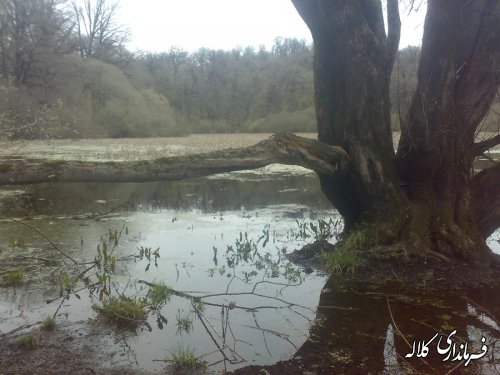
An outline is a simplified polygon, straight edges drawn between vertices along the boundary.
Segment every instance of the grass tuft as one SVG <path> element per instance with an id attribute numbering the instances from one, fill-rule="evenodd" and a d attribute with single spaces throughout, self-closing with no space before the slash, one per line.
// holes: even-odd
<path id="1" fill-rule="evenodd" d="M 38 346 L 38 339 L 34 336 L 30 334 L 26 335 L 24 335 L 20 337 L 19 342 L 20 345 L 26 348 L 32 349 Z"/>
<path id="2" fill-rule="evenodd" d="M 148 291 L 147 296 L 151 303 L 151 305 L 157 308 L 162 305 L 169 301 L 170 298 L 173 293 L 172 289 L 163 283 L 159 283 L 150 287 Z"/>
<path id="3" fill-rule="evenodd" d="M 183 346 L 179 345 L 173 352 L 172 350 L 169 360 L 172 364 L 175 370 L 180 371 L 187 371 L 185 370 L 193 371 L 198 370 L 198 373 L 202 373 L 206 366 L 203 362 L 199 361 L 189 346 Z"/>
<path id="4" fill-rule="evenodd" d="M 365 263 L 365 262 L 360 256 L 358 251 L 351 249 L 337 249 L 332 251 L 326 252 L 322 252 L 320 256 L 324 262 L 324 266 L 326 270 L 335 273 L 350 272 L 352 273 L 358 268 Z"/>
<path id="5" fill-rule="evenodd" d="M 326 252 L 322 252 L 320 256 L 324 262 L 326 270 L 335 273 L 349 272 L 353 273 L 358 268 L 364 264 L 365 260 L 360 257 L 360 252 L 374 245 L 373 244 L 371 233 L 368 229 L 364 228 L 365 229 L 358 229 L 353 231 L 337 245 L 334 250 Z"/>
<path id="6" fill-rule="evenodd" d="M 122 328 L 136 328 L 147 320 L 147 313 L 145 309 L 146 305 L 147 305 L 144 299 L 131 298 L 123 296 L 111 297 L 101 303 L 101 305 L 94 304 L 92 308 L 111 322 Z"/>
<path id="7" fill-rule="evenodd" d="M 54 318 L 49 316 L 42 320 L 41 329 L 45 331 L 49 331 L 54 329 L 56 324 L 56 322 Z"/>
<path id="8" fill-rule="evenodd" d="M 3 276 L 3 285 L 6 286 L 16 286 L 22 283 L 24 276 L 24 272 L 21 270 L 17 270 L 9 272 Z"/>

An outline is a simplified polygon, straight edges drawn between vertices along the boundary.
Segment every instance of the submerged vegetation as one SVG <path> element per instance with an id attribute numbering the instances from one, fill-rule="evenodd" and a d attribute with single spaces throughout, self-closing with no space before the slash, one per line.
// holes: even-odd
<path id="1" fill-rule="evenodd" d="M 24 276 L 24 272 L 21 270 L 16 270 L 8 272 L 7 273 L 3 275 L 1 279 L 4 286 L 17 286 L 21 284 L 23 280 Z"/>

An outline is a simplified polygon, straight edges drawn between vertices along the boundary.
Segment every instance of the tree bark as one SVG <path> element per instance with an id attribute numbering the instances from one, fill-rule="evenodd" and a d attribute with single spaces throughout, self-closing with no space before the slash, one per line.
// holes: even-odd
<path id="1" fill-rule="evenodd" d="M 478 195 L 471 194 L 470 181 L 474 158 L 480 150 L 491 145 L 497 138 L 488 143 L 474 144 L 476 130 L 489 109 L 496 93 L 500 75 L 500 2 L 493 0 L 465 1 L 445 0 L 429 0 L 418 76 L 418 85 L 407 117 L 403 125 L 401 139 L 397 155 L 398 171 L 407 189 L 407 193 L 413 204 L 419 207 L 419 219 L 414 221 L 415 227 L 413 231 L 421 238 L 426 238 L 427 246 L 435 248 L 449 256 L 457 255 L 467 258 L 483 246 L 486 231 L 477 223 L 483 220 L 478 214 L 488 214 L 476 208 Z"/>
<path id="2" fill-rule="evenodd" d="M 6 160 L 0 161 L 0 185 L 41 183 L 42 182 L 139 182 L 182 179 L 209 175 L 219 173 L 259 168 L 274 163 L 297 165 L 305 167 L 326 175 L 342 174 L 346 170 L 348 163 L 347 153 L 339 147 L 330 146 L 315 140 L 288 134 L 277 134 L 249 148 L 231 149 L 202 154 L 129 162 L 54 161 L 42 159 L 28 160 L 22 159 Z"/>
<path id="3" fill-rule="evenodd" d="M 340 178 L 319 174 L 323 191 L 344 217 L 347 227 L 352 227 L 363 221 L 384 220 L 381 216 L 391 216 L 405 205 L 406 198 L 399 189 L 393 162 L 394 153 L 390 121 L 389 81 L 399 38 L 400 25 L 396 2 L 390 1 L 389 38 L 385 35 L 382 7 L 379 1 L 321 1 L 293 0 L 294 5 L 311 30 L 314 42 L 315 99 L 319 141 L 340 146 L 349 154 L 350 160 L 349 174 Z"/>
<path id="4" fill-rule="evenodd" d="M 477 258 L 485 254 L 485 236 L 498 226 L 493 205 L 481 205 L 477 186 L 495 181 L 497 175 L 491 172 L 477 177 L 472 190 L 471 184 L 474 156 L 499 142 L 497 137 L 487 142 L 474 144 L 475 132 L 490 107 L 500 80 L 500 2 L 493 0 L 429 0 L 418 77 L 418 85 L 411 107 L 402 127 L 402 135 L 397 155 L 394 155 L 390 130 L 389 103 L 389 79 L 399 38 L 399 22 L 397 1 L 387 2 L 388 36 L 384 32 L 382 8 L 378 0 L 291 0 L 311 31 L 314 42 L 315 99 L 319 141 L 340 146 L 349 154 L 350 170 L 345 176 L 320 176 L 323 191 L 345 218 L 348 228 L 369 224 L 384 224 L 386 231 L 382 236 L 388 241 L 402 241 L 417 251 L 433 250 L 450 257 Z"/>

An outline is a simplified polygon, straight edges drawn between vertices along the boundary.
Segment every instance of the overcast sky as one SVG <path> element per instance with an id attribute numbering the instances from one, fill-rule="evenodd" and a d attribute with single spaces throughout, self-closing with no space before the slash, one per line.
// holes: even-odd
<path id="1" fill-rule="evenodd" d="M 201 47 L 229 50 L 238 46 L 258 46 L 263 44 L 269 49 L 277 36 L 312 40 L 309 30 L 296 11 L 290 0 L 120 0 L 119 21 L 128 26 L 131 33 L 130 49 L 158 52 L 167 51 L 170 46 L 177 46 L 192 52 Z M 416 14 L 407 15 L 408 11 L 402 5 L 401 16 L 403 25 L 401 47 L 409 45 L 420 45 L 422 36 L 422 26 L 426 10 L 422 9 Z"/>

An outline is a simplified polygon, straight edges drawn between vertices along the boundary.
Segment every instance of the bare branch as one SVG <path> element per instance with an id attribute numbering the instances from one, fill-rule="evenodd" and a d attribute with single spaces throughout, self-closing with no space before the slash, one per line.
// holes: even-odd
<path id="1" fill-rule="evenodd" d="M 481 155 L 488 150 L 500 144 L 500 134 L 498 134 L 490 138 L 485 140 L 474 144 L 472 152 L 473 156 L 477 156 Z"/>
<path id="2" fill-rule="evenodd" d="M 4 160 L 1 164 L 0 185 L 27 184 L 46 182 L 139 182 L 169 180 L 177 180 L 226 172 L 259 168 L 270 164 L 277 163 L 301 166 L 325 175 L 334 175 L 342 172 L 347 169 L 348 159 L 347 153 L 341 147 L 331 146 L 318 141 L 289 134 L 277 134 L 251 147 L 235 149 L 229 149 L 203 154 L 129 162 L 60 161 L 41 159 L 32 160 L 20 159 L 12 159 Z"/>

